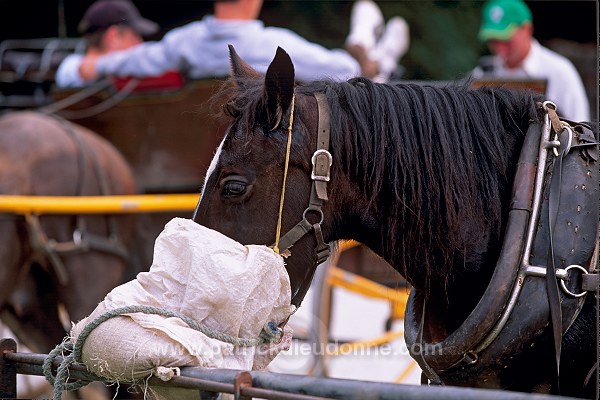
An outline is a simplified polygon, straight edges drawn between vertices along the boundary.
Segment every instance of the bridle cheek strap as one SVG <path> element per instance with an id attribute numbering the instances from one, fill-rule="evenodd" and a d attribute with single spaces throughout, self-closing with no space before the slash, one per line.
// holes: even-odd
<path id="1" fill-rule="evenodd" d="M 290 109 L 290 119 L 288 127 L 288 134 L 286 148 L 285 160 L 283 178 L 279 209 L 278 212 L 278 217 L 276 229 L 276 237 L 274 245 L 272 247 L 275 253 L 279 255 L 280 251 L 279 243 L 280 237 L 281 225 L 285 195 L 286 183 L 289 165 L 290 156 L 291 152 L 292 136 L 294 114 L 295 98 L 295 94 L 293 94 L 292 97 Z"/>
<path id="2" fill-rule="evenodd" d="M 318 108 L 318 117 L 317 148 L 312 157 L 312 171 L 311 176 L 312 182 L 309 205 L 305 210 L 301 221 L 294 226 L 293 228 L 280 238 L 278 245 L 280 251 L 282 252 L 292 247 L 295 243 L 313 229 L 317 243 L 315 250 L 316 264 L 320 264 L 326 260 L 330 253 L 330 249 L 329 244 L 324 241 L 321 226 L 324 218 L 322 208 L 324 202 L 328 200 L 327 191 L 327 184 L 330 179 L 330 173 L 332 162 L 332 156 L 328 150 L 330 138 L 330 114 L 328 105 L 324 93 L 317 93 L 315 96 Z M 318 219 L 317 223 L 311 223 L 308 219 L 308 215 L 312 213 L 316 214 Z"/>

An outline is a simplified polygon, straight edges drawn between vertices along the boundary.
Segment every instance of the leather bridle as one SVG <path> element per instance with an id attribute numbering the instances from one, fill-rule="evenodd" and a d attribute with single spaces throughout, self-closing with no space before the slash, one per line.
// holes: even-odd
<path id="1" fill-rule="evenodd" d="M 330 180 L 330 173 L 332 162 L 332 157 L 329 151 L 330 131 L 330 112 L 324 93 L 317 93 L 313 95 L 316 99 L 318 111 L 317 147 L 311 158 L 312 168 L 311 177 L 312 183 L 309 204 L 303 213 L 301 220 L 278 240 L 278 250 L 282 253 L 287 251 L 305 235 L 313 231 L 316 239 L 315 256 L 315 262 L 311 269 L 311 273 L 304 278 L 300 285 L 292 295 L 292 304 L 299 306 L 310 285 L 314 274 L 315 266 L 323 262 L 330 256 L 330 245 L 324 241 L 321 225 L 324 219 L 322 208 L 323 204 L 328 200 L 327 185 Z M 314 214 L 319 218 L 316 223 L 309 222 L 308 216 Z"/>

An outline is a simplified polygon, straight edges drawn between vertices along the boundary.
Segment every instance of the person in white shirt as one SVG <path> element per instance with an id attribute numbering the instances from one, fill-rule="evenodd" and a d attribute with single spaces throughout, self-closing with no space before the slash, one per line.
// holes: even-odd
<path id="1" fill-rule="evenodd" d="M 378 53 L 372 49 L 354 46 L 352 54 L 343 49 L 328 49 L 318 44 L 310 42 L 294 32 L 283 28 L 265 26 L 258 18 L 264 0 L 214 0 L 214 14 L 170 31 L 158 42 L 147 42 L 134 48 L 105 55 L 87 55 L 80 67 L 80 74 L 88 81 L 104 76 L 130 76 L 140 78 L 159 75 L 170 70 L 176 70 L 193 79 L 224 77 L 230 74 L 229 44 L 233 45 L 240 56 L 259 72 L 264 73 L 279 46 L 286 50 L 294 61 L 296 79 L 302 81 L 325 79 L 344 80 L 359 76 L 374 78 L 381 74 L 385 77 L 390 75 L 390 65 L 395 65 L 408 46 L 408 31 L 404 19 L 386 27 L 387 47 L 380 59 L 387 57 L 385 63 L 369 58 Z M 364 28 L 368 32 L 374 28 L 379 10 L 373 1 L 361 0 L 355 5 L 364 9 L 365 3 L 374 13 L 374 18 L 360 18 L 353 28 Z"/>
<path id="2" fill-rule="evenodd" d="M 483 8 L 482 21 L 479 33 L 480 40 L 485 41 L 493 54 L 492 61 L 475 68 L 472 74 L 474 78 L 490 77 L 530 79 L 543 79 L 547 81 L 546 98 L 556 104 L 558 114 L 567 119 L 578 122 L 590 121 L 590 105 L 580 76 L 572 62 L 565 57 L 543 46 L 533 38 L 532 12 L 522 0 L 490 0 Z"/>
<path id="3" fill-rule="evenodd" d="M 123 50 L 142 43 L 144 37 L 153 35 L 159 31 L 159 25 L 141 16 L 137 8 L 128 0 L 98 0 L 87 9 L 78 27 L 79 31 L 83 36 L 86 43 L 86 54 L 75 53 L 68 56 L 62 61 L 57 70 L 55 77 L 57 87 L 81 87 L 87 84 L 79 73 L 79 66 L 86 55 L 98 56 L 115 51 Z"/>

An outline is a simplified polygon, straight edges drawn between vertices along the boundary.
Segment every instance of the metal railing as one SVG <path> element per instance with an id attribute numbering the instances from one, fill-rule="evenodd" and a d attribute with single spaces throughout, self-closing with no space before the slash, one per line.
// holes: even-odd
<path id="1" fill-rule="evenodd" d="M 235 399 L 251 399 L 255 397 L 266 399 L 284 399 L 297 400 L 320 399 L 371 399 L 458 400 L 568 400 L 569 398 L 549 395 L 514 392 L 509 391 L 441 386 L 422 386 L 353 380 L 349 379 L 329 378 L 268 372 L 225 369 L 214 369 L 195 367 L 182 367 L 180 376 L 175 376 L 169 381 L 165 382 L 155 377 L 148 379 L 149 384 L 159 386 L 168 386 L 198 390 L 202 398 L 214 398 L 212 394 L 223 393 L 233 394 Z M 1 339 L 0 344 L 0 398 L 16 398 L 16 374 L 35 375 L 44 375 L 41 370 L 46 354 L 20 353 L 16 351 L 16 342 L 11 339 Z M 74 379 L 82 378 L 85 367 L 75 365 L 70 372 L 70 377 Z M 57 368 L 62 360 L 58 357 L 53 366 Z"/>

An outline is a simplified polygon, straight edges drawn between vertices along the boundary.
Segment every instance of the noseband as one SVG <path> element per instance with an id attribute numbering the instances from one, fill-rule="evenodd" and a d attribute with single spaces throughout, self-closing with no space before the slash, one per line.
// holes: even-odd
<path id="1" fill-rule="evenodd" d="M 289 162 L 290 150 L 292 139 L 292 132 L 294 105 L 294 95 L 292 99 L 288 132 L 287 147 L 282 190 L 279 212 L 276 239 L 273 249 L 278 254 L 288 251 L 294 244 L 311 231 L 314 231 L 316 240 L 315 255 L 315 263 L 313 267 L 325 261 L 330 253 L 330 245 L 324 241 L 321 225 L 324 219 L 322 208 L 323 204 L 328 200 L 327 191 L 327 184 L 330 180 L 330 171 L 332 163 L 332 156 L 328 150 L 330 138 L 330 112 L 324 93 L 315 93 L 315 98 L 317 102 L 318 111 L 317 148 L 311 159 L 312 165 L 311 179 L 312 183 L 309 204 L 303 213 L 302 220 L 280 238 L 281 219 L 284 200 L 285 186 Z M 314 271 L 312 267 L 312 273 L 306 277 L 293 295 L 292 303 L 296 305 L 297 301 L 303 298 L 310 285 Z M 315 214 L 318 218 L 318 222 L 313 223 L 308 220 L 309 214 Z"/>

